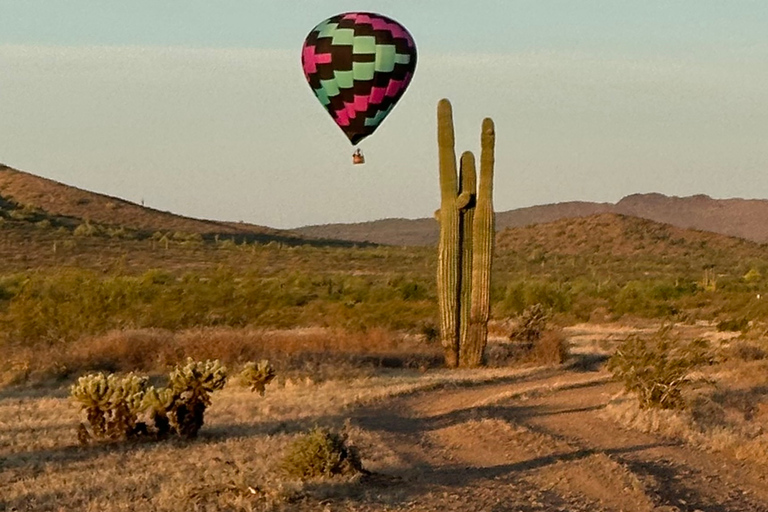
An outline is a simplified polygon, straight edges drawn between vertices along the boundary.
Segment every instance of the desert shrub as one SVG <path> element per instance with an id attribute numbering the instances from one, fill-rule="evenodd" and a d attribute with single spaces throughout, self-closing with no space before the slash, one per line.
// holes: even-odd
<path id="1" fill-rule="evenodd" d="M 535 304 L 525 309 L 509 334 L 510 343 L 498 343 L 489 345 L 486 351 L 487 362 L 492 365 L 502 365 L 512 363 L 561 364 L 568 356 L 568 343 L 561 329 L 549 327 L 549 314 L 546 308 L 541 304 Z"/>
<path id="2" fill-rule="evenodd" d="M 83 334 L 98 332 L 123 326 L 127 323 L 125 316 L 141 294 L 132 279 L 119 276 L 104 280 L 97 279 L 94 273 L 73 270 L 66 270 L 53 275 L 31 274 L 11 300 L 2 318 L 5 329 L 4 337 L 28 344 L 43 342 L 51 344 L 63 340 L 72 340 Z"/>
<path id="3" fill-rule="evenodd" d="M 705 430 L 725 427 L 727 424 L 726 412 L 723 406 L 708 396 L 701 394 L 692 398 L 689 405 L 689 409 L 692 423 L 701 430 Z"/>
<path id="4" fill-rule="evenodd" d="M 178 273 L 152 270 L 138 276 L 100 273 L 73 269 L 31 273 L 26 275 L 22 285 L 0 293 L 8 302 L 7 307 L 0 308 L 0 338 L 23 345 L 71 342 L 85 336 L 102 334 L 114 329 L 135 328 L 157 328 L 175 331 L 188 328 L 221 326 L 289 328 L 303 326 L 330 326 L 353 330 L 381 327 L 414 331 L 424 320 L 436 317 L 436 303 L 428 286 L 419 280 L 405 281 L 386 277 L 364 278 L 359 276 L 323 277 L 295 272 L 266 275 L 255 271 L 239 273 L 229 266 L 212 270 Z"/>
<path id="5" fill-rule="evenodd" d="M 523 281 L 510 284 L 507 288 L 501 307 L 503 314 L 520 314 L 530 307 L 540 304 L 552 311 L 561 312 L 569 311 L 574 297 L 568 284 L 545 281 Z"/>
<path id="6" fill-rule="evenodd" d="M 748 283 L 758 282 L 761 281 L 763 276 L 759 270 L 753 267 L 743 276 L 743 280 Z"/>
<path id="7" fill-rule="evenodd" d="M 249 362 L 245 364 L 239 375 L 239 380 L 242 385 L 251 389 L 251 391 L 257 392 L 263 396 L 267 385 L 275 378 L 276 374 L 275 370 L 271 365 L 268 360 L 263 360 L 258 363 L 253 362 Z"/>
<path id="8" fill-rule="evenodd" d="M 31 362 L 29 376 L 34 380 L 100 371 L 113 373 L 135 371 L 142 373 L 162 373 L 189 358 L 199 361 L 216 359 L 226 366 L 238 369 L 250 361 L 268 360 L 279 374 L 294 377 L 310 375 L 316 381 L 357 378 L 370 375 L 376 367 L 429 367 L 441 364 L 442 349 L 439 344 L 427 344 L 420 337 L 380 328 L 371 328 L 364 330 L 350 330 L 315 328 L 285 331 L 244 328 L 213 327 L 174 331 L 159 329 L 137 329 L 115 330 L 102 335 L 81 338 L 77 343 L 44 346 L 14 347 L 14 355 L 8 361 L 20 359 Z M 0 372 L 9 367 L 0 358 Z"/>
<path id="9" fill-rule="evenodd" d="M 486 364 L 490 366 L 507 366 L 511 364 L 523 364 L 554 365 L 561 364 L 568 358 L 569 352 L 568 342 L 560 329 L 548 329 L 541 332 L 539 338 L 529 343 L 512 342 L 508 343 L 492 343 L 486 348 L 485 357 Z"/>
<path id="10" fill-rule="evenodd" d="M 21 209 L 15 209 L 10 211 L 9 215 L 11 219 L 23 221 L 33 221 L 37 218 L 37 214 L 33 211 L 32 211 L 25 208 Z"/>
<path id="11" fill-rule="evenodd" d="M 77 226 L 73 232 L 74 236 L 85 237 L 97 236 L 97 235 L 101 234 L 101 230 L 98 226 L 92 225 L 87 221 Z"/>
<path id="12" fill-rule="evenodd" d="M 24 276 L 16 274 L 18 275 L 4 276 L 0 276 L 0 304 L 14 297 L 22 286 L 24 281 Z"/>
<path id="13" fill-rule="evenodd" d="M 610 306 L 613 313 L 619 316 L 626 314 L 633 314 L 653 318 L 667 317 L 676 314 L 678 310 L 672 301 L 685 295 L 694 293 L 695 289 L 689 283 L 677 284 L 677 285 L 663 281 L 643 280 L 634 280 L 626 283 L 610 300 Z"/>
<path id="14" fill-rule="evenodd" d="M 747 330 L 749 326 L 749 320 L 745 317 L 738 318 L 734 318 L 730 319 L 722 320 L 717 324 L 717 330 L 720 332 L 743 332 Z"/>
<path id="15" fill-rule="evenodd" d="M 528 357 L 528 361 L 549 365 L 553 365 L 562 364 L 568 357 L 569 353 L 567 340 L 560 329 L 550 329 L 543 332 L 539 338 L 535 340 L 532 347 L 529 352 Z"/>
<path id="16" fill-rule="evenodd" d="M 725 350 L 725 355 L 727 359 L 737 359 L 743 361 L 755 361 L 768 359 L 768 351 L 764 348 L 755 343 L 741 340 L 733 343 Z"/>
<path id="17" fill-rule="evenodd" d="M 615 378 L 623 382 L 626 391 L 636 393 L 642 408 L 681 409 L 685 407 L 682 391 L 690 381 L 689 375 L 694 368 L 707 360 L 707 345 L 705 340 L 695 340 L 685 344 L 672 338 L 669 327 L 663 327 L 648 342 L 637 336 L 630 336 L 620 345 L 609 361 L 608 368 L 613 374 Z"/>
<path id="18" fill-rule="evenodd" d="M 510 340 L 522 342 L 530 346 L 540 339 L 547 326 L 549 316 L 543 305 L 539 303 L 526 308 L 520 316 L 518 324 L 513 329 L 509 336 Z"/>
<path id="19" fill-rule="evenodd" d="M 425 322 L 420 325 L 418 329 L 419 333 L 423 338 L 425 343 L 432 344 L 438 341 L 440 337 L 440 332 L 438 326 L 433 322 Z"/>
<path id="20" fill-rule="evenodd" d="M 423 300 L 427 299 L 429 296 L 429 289 L 426 284 L 415 280 L 405 279 L 398 283 L 393 283 L 391 286 L 396 289 L 402 300 L 410 301 Z"/>
<path id="21" fill-rule="evenodd" d="M 289 446 L 280 464 L 280 468 L 285 475 L 292 478 L 304 479 L 348 475 L 353 475 L 364 471 L 357 450 L 348 444 L 346 435 L 323 428 L 317 427 L 311 431 L 292 442 Z"/>

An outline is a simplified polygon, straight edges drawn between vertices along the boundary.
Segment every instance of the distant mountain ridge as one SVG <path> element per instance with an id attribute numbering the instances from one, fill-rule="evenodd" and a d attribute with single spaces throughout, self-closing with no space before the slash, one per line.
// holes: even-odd
<path id="1" fill-rule="evenodd" d="M 319 240 L 309 235 L 245 223 L 207 220 L 191 218 L 139 205 L 126 200 L 82 189 L 38 176 L 0 164 L 0 210 L 37 210 L 56 218 L 60 224 L 73 226 L 84 222 L 125 228 L 151 234 L 155 232 L 198 234 L 210 237 L 221 236 L 238 240 L 258 241 L 264 243 L 272 241 L 294 245 L 308 243 L 323 245 L 353 245 L 339 240 Z"/>
<path id="2" fill-rule="evenodd" d="M 273 241 L 290 244 L 347 245 L 366 243 L 413 246 L 435 245 L 438 238 L 438 223 L 433 219 L 388 219 L 352 224 L 330 224 L 283 230 L 243 223 L 196 219 L 150 208 L 121 199 L 80 189 L 0 164 L 0 210 L 8 211 L 23 209 L 38 210 L 56 218 L 58 224 L 73 226 L 86 222 L 137 230 L 145 233 L 164 232 L 198 233 L 206 237 L 222 236 L 236 240 L 266 242 Z M 626 196 L 615 204 L 577 201 L 534 206 L 497 213 L 497 228 L 501 230 L 606 214 L 615 214 L 645 219 L 681 228 L 712 232 L 760 243 L 768 243 L 768 200 L 714 199 L 705 195 L 678 197 L 649 193 Z"/>
<path id="3" fill-rule="evenodd" d="M 714 199 L 703 194 L 686 197 L 667 196 L 657 193 L 628 195 L 615 204 L 577 201 L 534 206 L 497 213 L 497 229 L 501 230 L 607 213 L 620 214 L 672 225 L 679 228 L 706 231 L 737 237 L 760 243 L 768 243 L 768 200 L 758 199 Z M 434 219 L 388 219 L 352 224 L 332 224 L 301 227 L 292 231 L 308 236 L 395 245 L 435 245 L 438 239 L 438 224 Z"/>

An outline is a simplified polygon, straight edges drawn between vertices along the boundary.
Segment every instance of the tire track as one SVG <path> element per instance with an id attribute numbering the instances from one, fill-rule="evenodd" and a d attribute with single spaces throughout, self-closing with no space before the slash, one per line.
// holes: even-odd
<path id="1" fill-rule="evenodd" d="M 600 413 L 620 387 L 609 381 L 605 373 L 564 370 L 546 373 L 523 382 L 485 385 L 472 388 L 437 390 L 391 400 L 380 405 L 359 410 L 351 420 L 377 444 L 393 453 L 385 465 L 376 466 L 376 460 L 371 461 L 375 474 L 384 482 L 373 491 L 364 491 L 357 501 L 346 501 L 347 510 L 536 510 L 719 511 L 768 512 L 768 493 L 764 470 L 655 436 L 624 430 Z"/>

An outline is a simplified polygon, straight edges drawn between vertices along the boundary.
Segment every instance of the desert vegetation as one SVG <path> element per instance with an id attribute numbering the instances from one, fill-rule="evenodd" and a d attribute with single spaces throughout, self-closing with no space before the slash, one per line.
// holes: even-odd
<path id="1" fill-rule="evenodd" d="M 663 325 L 649 336 L 630 336 L 620 343 L 608 364 L 615 377 L 623 383 L 626 394 L 617 396 L 606 409 L 606 414 L 626 426 L 647 432 L 655 432 L 710 450 L 765 464 L 768 444 L 766 433 L 768 395 L 765 384 L 768 355 L 765 351 L 765 331 L 721 337 L 712 332 L 709 338 L 684 335 L 682 330 L 670 325 Z"/>
<path id="2" fill-rule="evenodd" d="M 232 340 L 269 338 L 275 330 L 320 328 L 333 335 L 317 338 L 318 353 L 329 347 L 346 346 L 344 354 L 383 354 L 401 351 L 366 341 L 371 336 L 394 340 L 383 345 L 407 346 L 422 358 L 435 356 L 435 332 L 440 323 L 435 282 L 436 254 L 422 248 L 365 247 L 349 248 L 222 243 L 214 240 L 193 243 L 172 239 L 167 249 L 153 240 L 119 240 L 92 237 L 82 246 L 82 239 L 63 235 L 55 255 L 46 242 L 44 248 L 7 241 L 0 248 L 29 251 L 29 261 L 3 259 L 6 270 L 0 277 L 0 342 L 7 356 L 2 362 L 4 379 L 16 381 L 38 373 L 39 366 L 48 364 L 51 375 L 67 376 L 91 369 L 127 369 L 108 350 L 117 350 L 121 336 L 135 343 L 160 343 L 163 347 L 210 334 L 220 347 L 238 345 L 220 333 L 233 331 Z M 640 318 L 687 323 L 714 321 L 722 332 L 758 332 L 768 313 L 763 291 L 768 285 L 768 258 L 757 245 L 691 232 L 662 236 L 671 230 L 636 219 L 598 217 L 579 221 L 568 228 L 575 238 L 559 236 L 560 223 L 536 228 L 539 239 L 529 239 L 535 232 L 529 228 L 500 234 L 490 296 L 491 323 L 513 323 L 528 309 L 540 303 L 555 327 L 581 322 Z M 195 342 L 196 349 L 180 349 L 175 360 L 159 349 L 156 363 L 141 363 L 141 368 L 164 372 L 163 364 L 175 364 L 187 357 L 221 359 L 227 363 L 272 358 L 271 349 L 241 347 L 249 359 L 201 350 L 202 342 Z M 36 259 L 41 251 L 57 259 L 70 250 L 82 264 L 76 267 Z M 654 251 L 643 251 L 632 244 L 648 242 Z M 106 351 L 102 357 L 94 352 L 99 345 Z M 44 354 L 58 354 L 61 358 L 39 357 Z M 581 241 L 590 232 L 590 245 Z M 506 339 L 510 332 L 495 334 Z"/>
<path id="3" fill-rule="evenodd" d="M 79 195 L 58 213 L 8 200 L 0 203 L 0 510 L 121 510 L 320 510 L 324 509 L 375 510 L 493 509 L 501 498 L 521 510 L 617 509 L 616 495 L 630 496 L 633 511 L 685 503 L 709 511 L 726 502 L 734 510 L 759 509 L 768 499 L 757 483 L 768 460 L 767 407 L 768 254 L 763 246 L 741 240 L 609 214 L 503 231 L 497 237 L 489 293 L 487 369 L 446 370 L 435 248 L 328 244 L 266 233 L 200 232 L 193 222 L 172 225 L 119 225 L 124 204 L 87 203 Z M 97 204 L 106 212 L 87 221 L 70 215 Z M 691 484 L 685 470 L 719 485 Z"/>

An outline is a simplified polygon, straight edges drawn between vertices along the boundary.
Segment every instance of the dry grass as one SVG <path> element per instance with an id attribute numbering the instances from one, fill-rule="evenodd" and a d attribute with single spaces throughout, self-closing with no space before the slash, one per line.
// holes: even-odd
<path id="1" fill-rule="evenodd" d="M 538 364 L 553 365 L 558 365 L 563 363 L 568 358 L 569 350 L 568 342 L 562 331 L 551 329 L 542 333 L 541 338 L 535 342 L 529 356 L 530 361 Z"/>
<path id="2" fill-rule="evenodd" d="M 69 378 L 87 371 L 129 372 L 134 371 L 161 373 L 190 357 L 196 360 L 218 359 L 228 366 L 237 367 L 249 361 L 270 360 L 280 375 L 310 374 L 316 379 L 363 376 L 378 368 L 427 368 L 441 366 L 442 352 L 439 345 L 426 343 L 418 337 L 381 329 L 372 329 L 362 332 L 317 328 L 285 330 L 287 331 L 225 328 L 208 328 L 174 332 L 158 329 L 113 331 L 104 335 L 88 338 L 67 346 L 16 349 L 5 363 L 0 365 L 0 384 L 34 382 L 54 378 Z"/>
<path id="3" fill-rule="evenodd" d="M 636 397 L 623 393 L 614 398 L 604 412 L 607 416 L 630 428 L 654 433 L 681 440 L 708 450 L 726 453 L 739 458 L 768 465 L 768 360 L 737 361 L 727 360 L 725 362 L 705 367 L 691 376 L 700 383 L 684 393 L 686 405 L 684 410 L 641 409 Z M 734 351 L 727 343 L 721 350 L 728 355 Z"/>
<path id="4" fill-rule="evenodd" d="M 239 387 L 229 386 L 215 396 L 199 439 L 193 442 L 129 443 L 79 447 L 76 440 L 77 410 L 67 399 L 63 390 L 33 392 L 29 390 L 7 390 L 0 394 L 0 461 L 0 510 L 34 510 L 38 511 L 81 510 L 89 511 L 144 510 L 170 511 L 291 509 L 307 499 L 310 505 L 330 496 L 354 494 L 358 488 L 355 478 L 321 479 L 302 483 L 281 477 L 276 469 L 287 446 L 296 438 L 316 425 L 338 429 L 344 427 L 346 410 L 350 407 L 405 393 L 445 386 L 470 385 L 518 376 L 535 370 L 496 369 L 476 371 L 436 371 L 424 373 L 393 369 L 390 374 L 350 380 L 329 380 L 319 383 L 308 380 L 287 379 L 269 386 L 264 398 Z M 351 443 L 360 448 L 364 466 L 374 468 L 397 462 L 390 453 L 366 432 L 348 428 Z"/>

